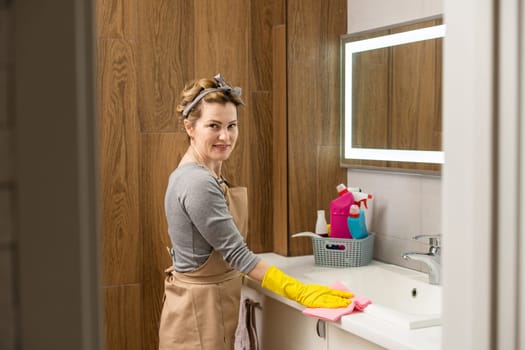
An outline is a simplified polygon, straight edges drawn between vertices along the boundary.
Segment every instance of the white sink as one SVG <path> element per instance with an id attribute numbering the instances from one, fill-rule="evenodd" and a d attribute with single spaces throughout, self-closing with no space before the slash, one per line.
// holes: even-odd
<path id="1" fill-rule="evenodd" d="M 337 280 L 346 286 L 354 294 L 366 297 L 373 302 L 363 311 L 366 313 L 410 329 L 420 328 L 441 325 L 441 300 L 442 290 L 441 286 L 430 285 L 426 274 L 398 267 L 398 266 L 374 262 L 368 266 L 339 269 L 328 268 L 324 271 L 305 272 L 304 277 L 313 283 L 328 285 Z"/>

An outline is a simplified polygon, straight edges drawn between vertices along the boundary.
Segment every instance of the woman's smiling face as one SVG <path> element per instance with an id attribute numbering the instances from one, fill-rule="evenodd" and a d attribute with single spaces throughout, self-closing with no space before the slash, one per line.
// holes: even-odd
<path id="1" fill-rule="evenodd" d="M 193 124 L 187 120 L 184 121 L 185 128 L 191 140 L 191 144 L 198 156 L 200 161 L 210 166 L 228 159 L 235 146 L 238 137 L 237 118 L 237 107 L 231 102 L 223 103 L 208 103 L 203 100 L 201 108 L 201 117 Z"/>

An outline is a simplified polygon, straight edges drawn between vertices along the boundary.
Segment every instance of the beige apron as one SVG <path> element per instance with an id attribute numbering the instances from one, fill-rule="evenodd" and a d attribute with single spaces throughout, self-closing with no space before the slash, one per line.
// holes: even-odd
<path id="1" fill-rule="evenodd" d="M 235 333 L 238 320 L 241 283 L 241 275 L 228 264 L 219 253 L 213 250 L 211 255 L 203 265 L 194 271 L 182 273 L 174 271 L 173 266 L 169 267 L 166 271 L 164 302 L 160 320 L 159 335 L 159 350 L 234 350 Z M 246 240 L 248 225 L 248 213 L 247 190 L 243 187 L 230 187 L 222 185 L 230 212 L 237 227 Z"/>

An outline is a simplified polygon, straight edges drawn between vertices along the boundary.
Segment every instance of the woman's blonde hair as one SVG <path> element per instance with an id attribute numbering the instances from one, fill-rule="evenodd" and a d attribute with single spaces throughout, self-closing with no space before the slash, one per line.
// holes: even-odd
<path id="1" fill-rule="evenodd" d="M 238 87 L 233 88 L 224 81 L 219 73 L 213 78 L 207 78 L 197 79 L 187 83 L 181 94 L 181 102 L 176 106 L 176 111 L 181 120 L 188 119 L 192 124 L 201 117 L 202 105 L 202 101 L 209 103 L 218 103 L 225 104 L 231 101 L 236 107 L 244 104 L 241 98 L 241 89 Z"/>

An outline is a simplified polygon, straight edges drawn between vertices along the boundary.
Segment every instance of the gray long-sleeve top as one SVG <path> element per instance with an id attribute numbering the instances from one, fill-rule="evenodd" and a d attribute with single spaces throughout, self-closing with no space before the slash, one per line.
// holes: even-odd
<path id="1" fill-rule="evenodd" d="M 217 179 L 203 166 L 197 163 L 187 163 L 177 168 L 170 176 L 165 197 L 165 207 L 168 225 L 168 230 L 173 247 L 174 257 L 174 267 L 176 271 L 183 272 L 191 271 L 199 267 L 207 260 L 213 249 L 219 252 L 232 267 L 244 273 L 249 273 L 261 259 L 248 248 L 234 222 L 227 206 L 224 194 Z"/>

